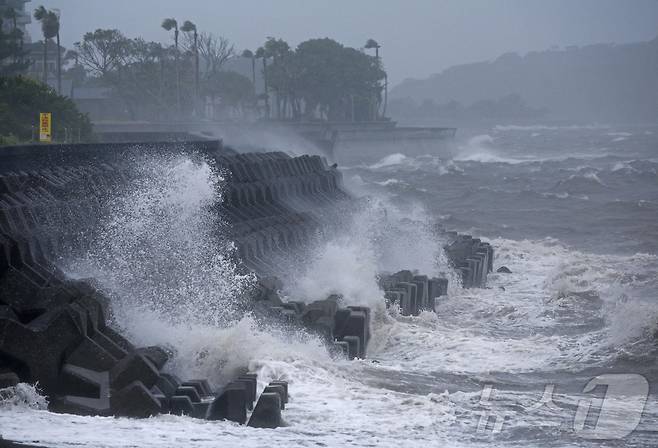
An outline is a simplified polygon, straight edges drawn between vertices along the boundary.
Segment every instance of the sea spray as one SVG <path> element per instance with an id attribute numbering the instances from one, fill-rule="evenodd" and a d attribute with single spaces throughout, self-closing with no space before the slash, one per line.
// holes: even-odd
<path id="1" fill-rule="evenodd" d="M 466 142 L 458 147 L 457 155 L 452 159 L 456 161 L 488 163 L 499 163 L 516 164 L 523 163 L 523 160 L 502 156 L 498 150 L 494 147 L 495 138 L 488 134 L 483 134 L 472 137 Z"/>
<path id="2" fill-rule="evenodd" d="M 363 202 L 359 210 L 346 219 L 344 227 L 335 235 L 324 241 L 317 241 L 307 259 L 295 266 L 295 271 L 285 274 L 288 295 L 295 300 L 309 301 L 325 299 L 330 294 L 342 295 L 345 305 L 355 305 L 368 306 L 374 309 L 384 305 L 383 291 L 378 287 L 378 275 L 383 272 L 393 272 L 405 269 L 414 270 L 429 276 L 449 275 L 452 270 L 448 265 L 442 250 L 442 240 L 432 229 L 429 220 L 420 204 L 413 204 L 404 210 L 383 200 L 374 198 Z"/>
<path id="3" fill-rule="evenodd" d="M 44 410 L 48 408 L 48 400 L 39 392 L 38 384 L 34 385 L 24 383 L 20 383 L 14 386 L 0 389 L 0 409 L 12 408 L 15 407 L 27 409 Z"/>
<path id="4" fill-rule="evenodd" d="M 187 156 L 144 156 L 135 161 L 135 172 L 124 190 L 108 201 L 106 215 L 101 220 L 100 229 L 84 255 L 67 263 L 67 270 L 75 277 L 91 277 L 112 299 L 113 323 L 125 332 L 129 338 L 141 345 L 165 345 L 181 356 L 201 356 L 187 353 L 186 339 L 177 336 L 197 328 L 227 328 L 240 321 L 246 308 L 243 298 L 254 282 L 254 275 L 241 272 L 235 257 L 235 246 L 226 236 L 226 225 L 216 211 L 216 206 L 222 199 L 221 191 L 224 179 L 216 168 L 202 160 L 194 160 Z"/>

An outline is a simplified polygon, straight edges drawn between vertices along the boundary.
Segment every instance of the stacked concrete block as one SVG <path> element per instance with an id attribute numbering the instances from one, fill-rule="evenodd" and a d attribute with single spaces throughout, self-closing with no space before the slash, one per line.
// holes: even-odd
<path id="1" fill-rule="evenodd" d="M 379 284 L 384 291 L 387 306 L 395 306 L 399 308 L 402 315 L 417 315 L 424 311 L 435 311 L 436 301 L 438 297 L 447 295 L 447 279 L 437 278 L 430 278 L 425 275 L 418 275 L 408 270 L 404 270 L 390 275 L 384 275 L 380 276 Z"/>
<path id="2" fill-rule="evenodd" d="M 277 260 L 294 251 L 303 248 L 327 223 L 326 215 L 337 207 L 349 202 L 350 197 L 343 191 L 341 173 L 328 167 L 325 160 L 318 156 L 304 156 L 292 158 L 284 153 L 252 153 L 217 157 L 217 162 L 228 174 L 230 180 L 220 212 L 229 218 L 234 239 L 237 243 L 242 261 L 257 274 L 267 276 L 277 274 Z"/>
<path id="3" fill-rule="evenodd" d="M 457 272 L 461 274 L 462 285 L 464 288 L 481 287 L 485 287 L 488 274 L 493 271 L 493 258 L 494 254 L 492 246 L 488 243 L 484 242 L 469 235 L 460 235 L 453 232 L 448 232 L 449 241 L 444 248 L 448 258 Z"/>
<path id="4" fill-rule="evenodd" d="M 252 375 L 241 376 L 215 392 L 204 379 L 183 381 L 166 373 L 168 354 L 158 347 L 137 348 L 108 325 L 109 300 L 88 283 L 68 279 L 53 262 L 71 249 L 84 250 L 98 224 L 106 198 L 133 176 L 132 155 L 188 151 L 192 157 L 218 160 L 236 155 L 216 141 L 180 144 L 110 145 L 74 145 L 3 148 L 0 154 L 0 383 L 3 387 L 22 382 L 36 383 L 48 397 L 52 411 L 97 415 L 146 417 L 160 413 L 184 414 L 200 418 L 227 419 L 245 423 L 256 401 L 256 378 Z M 289 155 L 277 154 L 244 155 L 239 160 L 251 166 L 237 172 L 250 182 L 228 185 L 236 205 L 228 221 L 241 231 L 240 237 L 255 241 L 255 253 L 268 263 L 271 252 L 286 250 L 309 236 L 313 222 L 306 215 L 275 203 L 271 184 L 286 173 L 294 175 Z M 303 164 L 293 162 L 298 172 L 318 177 L 325 168 L 307 160 Z M 299 183 L 298 194 L 317 194 L 322 191 L 320 179 Z M 263 300 L 271 300 L 273 286 L 264 281 Z M 273 385 L 269 393 L 280 391 L 284 385 Z"/>
<path id="5" fill-rule="evenodd" d="M 367 347 L 370 340 L 370 326 L 371 312 L 368 307 L 349 306 L 345 307 L 341 306 L 342 297 L 334 295 L 324 300 L 319 300 L 306 304 L 302 302 L 282 302 L 280 298 L 270 290 L 259 285 L 259 297 L 267 297 L 267 299 L 260 299 L 268 306 L 274 317 L 278 317 L 285 323 L 304 326 L 309 332 L 317 335 L 338 354 L 348 359 L 365 358 L 367 354 Z"/>
<path id="6" fill-rule="evenodd" d="M 0 235 L 0 370 L 3 379 L 37 384 L 48 397 L 52 411 L 92 415 L 111 415 L 141 418 L 162 413 L 182 414 L 200 418 L 225 419 L 246 423 L 246 414 L 256 400 L 256 377 L 251 375 L 239 377 L 218 391 L 213 391 L 206 380 L 183 381 L 172 375 L 164 373 L 169 355 L 159 347 L 137 348 L 106 325 L 110 301 L 87 282 L 69 280 L 51 264 L 25 252 L 30 246 L 22 246 L 5 235 Z"/>
<path id="7" fill-rule="evenodd" d="M 336 224 L 334 218 L 359 205 L 342 188 L 342 175 L 319 156 L 292 157 L 282 152 L 237 154 L 219 142 L 189 142 L 181 144 L 152 143 L 143 144 L 63 145 L 5 148 L 0 153 L 0 384 L 19 381 L 38 382 L 49 397 L 52 410 L 85 414 L 143 417 L 165 412 L 215 420 L 225 419 L 260 427 L 273 427 L 281 424 L 281 413 L 288 399 L 287 383 L 272 383 L 257 397 L 256 379 L 249 375 L 239 377 L 214 392 L 205 380 L 182 380 L 166 373 L 168 354 L 158 347 L 137 348 L 106 324 L 110 301 L 88 283 L 69 280 L 53 262 L 73 249 L 83 252 L 97 228 L 107 197 L 133 177 L 135 156 L 185 152 L 213 163 L 227 175 L 222 202 L 215 205 L 219 227 L 227 223 L 242 263 L 260 277 L 253 295 L 254 301 L 289 325 L 302 325 L 324 338 L 335 351 L 350 359 L 366 357 L 370 336 L 370 309 L 363 307 L 345 307 L 338 296 L 310 303 L 284 302 L 278 293 L 282 285 L 274 278 L 283 259 L 307 247 L 317 235 Z M 404 315 L 417 315 L 423 310 L 434 310 L 437 298 L 447 294 L 447 281 L 403 271 L 381 279 L 388 305 L 400 307 Z M 463 277 L 464 286 L 483 286 L 492 267 L 493 250 L 486 242 L 454 234 L 445 250 Z"/>

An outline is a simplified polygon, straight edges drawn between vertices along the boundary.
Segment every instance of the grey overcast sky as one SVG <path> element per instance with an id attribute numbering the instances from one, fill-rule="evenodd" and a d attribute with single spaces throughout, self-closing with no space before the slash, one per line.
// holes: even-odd
<path id="1" fill-rule="evenodd" d="M 188 19 L 196 23 L 199 29 L 224 35 L 234 43 L 237 49 L 256 48 L 269 36 L 283 38 L 293 46 L 308 38 L 331 37 L 349 46 L 361 47 L 370 36 L 382 44 L 382 55 L 392 83 L 397 83 L 408 77 L 423 78 L 456 64 L 492 59 L 507 51 L 525 52 L 559 46 L 614 42 L 619 43 L 650 40 L 658 35 L 658 0 L 184 0 L 34 0 L 27 6 L 33 9 L 40 5 L 61 10 L 63 45 L 70 46 L 86 32 L 98 28 L 118 28 L 131 37 L 141 36 L 150 40 L 166 41 L 171 38 L 159 25 L 164 17 L 175 17 L 181 22 Z M 32 24 L 31 31 L 34 40 L 40 37 L 39 24 Z"/>

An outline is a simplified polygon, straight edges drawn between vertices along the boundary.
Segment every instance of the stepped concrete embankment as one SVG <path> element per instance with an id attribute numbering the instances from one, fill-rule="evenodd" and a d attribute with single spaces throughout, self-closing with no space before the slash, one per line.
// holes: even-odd
<path id="1" fill-rule="evenodd" d="M 239 154 L 217 141 L 206 142 L 24 146 L 0 148 L 0 387 L 10 387 L 19 382 L 38 383 L 54 411 L 94 415 L 145 417 L 161 413 L 183 414 L 211 420 L 226 419 L 258 427 L 275 427 L 281 424 L 281 414 L 290 395 L 286 381 L 271 381 L 258 395 L 257 376 L 246 371 L 213 390 L 206 379 L 178 378 L 167 371 L 170 353 L 160 347 L 137 347 L 108 324 L 112 301 L 89 282 L 69 278 L 57 264 L 62 253 L 74 247 L 82 251 L 98 225 L 106 199 L 132 176 L 135 164 L 145 155 L 187 154 L 210 161 L 226 174 L 222 203 L 216 205 L 217 218 L 227 223 L 243 267 L 256 273 L 259 279 L 251 299 L 287 324 L 303 326 L 320 335 L 336 352 L 350 358 L 365 358 L 370 337 L 371 311 L 367 307 L 346 306 L 338 295 L 310 303 L 284 301 L 280 293 L 282 285 L 276 277 L 278 261 L 288 253 L 303 249 L 328 223 L 330 216 L 354 206 L 355 200 L 343 189 L 341 173 L 319 156 L 292 157 L 282 152 Z M 447 280 L 404 271 L 380 279 L 389 306 L 399 306 L 404 314 L 415 315 L 424 310 L 433 310 L 436 299 L 447 294 Z M 488 244 L 464 235 L 449 234 L 445 250 L 466 287 L 483 286 L 492 267 L 493 251 Z"/>

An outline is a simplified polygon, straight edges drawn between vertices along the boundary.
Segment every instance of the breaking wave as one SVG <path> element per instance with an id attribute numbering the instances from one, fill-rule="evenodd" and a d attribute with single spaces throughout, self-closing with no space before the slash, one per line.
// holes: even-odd
<path id="1" fill-rule="evenodd" d="M 0 409 L 15 408 L 41 410 L 46 410 L 48 406 L 47 398 L 41 395 L 37 385 L 33 385 L 24 383 L 20 383 L 15 386 L 0 389 Z"/>

